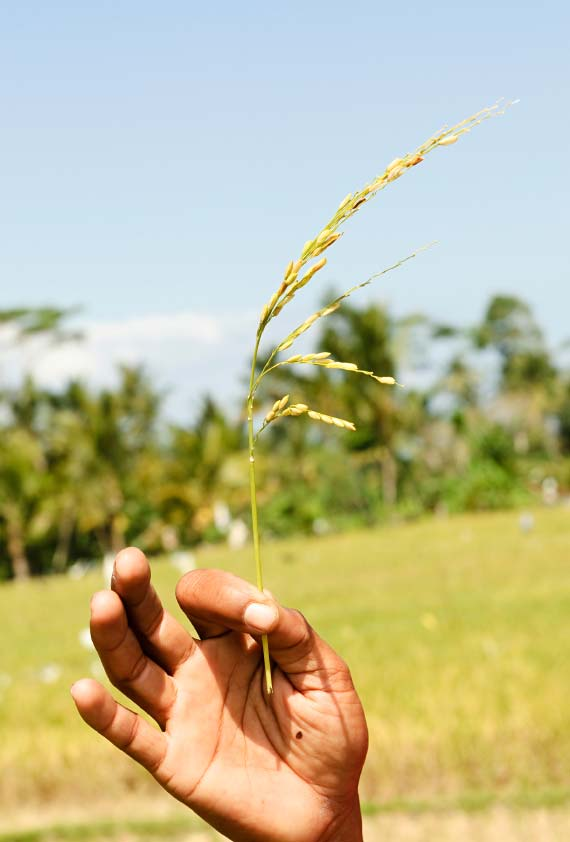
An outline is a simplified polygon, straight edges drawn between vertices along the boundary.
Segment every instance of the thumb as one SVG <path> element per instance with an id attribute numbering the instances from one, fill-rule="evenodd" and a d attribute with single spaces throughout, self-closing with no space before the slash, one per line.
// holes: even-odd
<path id="1" fill-rule="evenodd" d="M 318 635 L 299 611 L 282 606 L 267 592 L 262 592 L 247 582 L 225 571 L 201 569 L 189 572 L 179 582 L 176 593 L 179 604 L 193 624 L 208 637 L 219 636 L 225 629 L 249 634 L 257 639 L 267 633 L 271 657 L 288 677 L 295 688 L 301 691 L 316 689 L 349 689 L 352 684 L 347 666 L 328 644 Z"/>
<path id="2" fill-rule="evenodd" d="M 326 642 L 320 637 L 300 611 L 288 608 L 272 599 L 272 605 L 277 613 L 277 620 L 267 628 L 267 633 L 271 658 L 288 676 L 293 685 L 299 690 L 331 688 L 331 684 L 336 684 L 341 676 L 349 677 L 348 669 L 342 660 Z M 257 606 L 249 605 L 244 614 L 244 619 L 251 624 L 252 612 L 256 618 Z"/>

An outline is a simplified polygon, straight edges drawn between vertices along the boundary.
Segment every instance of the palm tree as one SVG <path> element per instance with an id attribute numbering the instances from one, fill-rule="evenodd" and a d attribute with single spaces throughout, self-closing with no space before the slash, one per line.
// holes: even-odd
<path id="1" fill-rule="evenodd" d="M 0 520 L 5 524 L 6 544 L 11 566 L 11 575 L 17 579 L 27 579 L 31 573 L 31 567 L 28 555 L 28 542 L 34 517 L 37 513 L 46 481 L 46 464 L 40 441 L 29 431 L 15 426 L 4 430 L 0 440 Z"/>

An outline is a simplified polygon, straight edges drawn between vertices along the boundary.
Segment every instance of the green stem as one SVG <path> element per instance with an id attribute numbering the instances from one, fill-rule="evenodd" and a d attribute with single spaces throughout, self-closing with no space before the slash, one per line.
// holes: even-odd
<path id="1" fill-rule="evenodd" d="M 250 383 L 250 389 L 247 401 L 247 411 L 249 454 L 249 469 L 252 523 L 252 527 L 257 586 L 259 590 L 263 591 L 263 571 L 260 552 L 260 548 L 255 473 L 255 442 L 253 426 L 255 372 L 260 339 L 260 334 L 258 334 L 253 355 Z M 267 635 L 262 635 L 262 645 L 265 675 L 267 693 L 271 695 L 273 691 L 268 641 Z"/>

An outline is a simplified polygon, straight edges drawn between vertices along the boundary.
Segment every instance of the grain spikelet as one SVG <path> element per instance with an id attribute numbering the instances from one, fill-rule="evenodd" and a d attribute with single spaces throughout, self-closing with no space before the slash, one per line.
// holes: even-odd
<path id="1" fill-rule="evenodd" d="M 317 364 L 332 369 L 339 369 L 349 371 L 358 371 L 358 366 L 353 363 L 344 362 L 330 361 L 322 363 L 316 361 Z"/>
<path id="2" fill-rule="evenodd" d="M 448 146 L 453 144 L 457 142 L 460 133 L 441 138 L 438 142 L 438 146 Z"/>
<path id="3" fill-rule="evenodd" d="M 319 270 L 324 267 L 327 262 L 327 258 L 324 257 L 312 266 L 302 278 L 297 281 L 296 285 L 295 292 L 299 289 L 306 285 Z"/>
<path id="4" fill-rule="evenodd" d="M 290 395 L 286 395 L 275 402 L 270 410 L 265 417 L 265 424 L 270 423 L 286 406 L 289 400 Z"/>
<path id="5" fill-rule="evenodd" d="M 340 306 L 340 302 L 338 303 L 334 302 L 313 314 L 309 317 L 299 326 L 277 347 L 276 351 L 283 351 L 290 347 L 296 339 L 312 327 L 313 324 L 321 318 L 335 311 Z"/>
<path id="6" fill-rule="evenodd" d="M 309 407 L 305 404 L 293 404 L 285 410 L 282 414 L 284 416 L 298 416 L 307 412 Z"/>
<path id="7" fill-rule="evenodd" d="M 283 409 L 274 411 L 280 402 L 278 400 L 274 405 L 274 407 L 267 415 L 262 425 L 255 438 L 257 439 L 262 431 L 274 420 L 285 417 L 298 417 L 305 414 L 313 420 L 317 421 L 346 430 L 355 431 L 356 428 L 353 422 L 313 410 L 303 403 L 293 404 Z"/>
<path id="8" fill-rule="evenodd" d="M 300 355 L 296 355 L 286 360 L 278 362 L 268 370 L 273 370 L 280 366 L 292 364 L 309 365 L 318 366 L 329 369 L 341 370 L 370 377 L 383 385 L 399 385 L 393 376 L 380 376 L 371 371 L 359 369 L 356 363 L 338 361 L 329 359 L 331 353 L 327 352 L 321 352 L 316 354 Z"/>
<path id="9" fill-rule="evenodd" d="M 343 232 L 337 232 L 329 237 L 327 241 L 322 243 L 320 246 L 313 251 L 313 256 L 316 257 L 320 255 L 324 251 L 328 248 L 341 237 L 343 236 Z"/>
<path id="10" fill-rule="evenodd" d="M 309 364 L 316 365 L 330 369 L 337 369 L 368 376 L 374 379 L 378 382 L 384 385 L 399 385 L 393 376 L 378 376 L 373 371 L 361 370 L 356 364 L 348 362 L 342 362 L 331 360 L 326 360 L 322 361 L 317 359 L 305 361 L 302 357 L 298 362 L 301 363 L 307 362 Z"/>
<path id="11" fill-rule="evenodd" d="M 337 426 L 337 427 L 353 431 L 357 430 L 353 422 L 331 416 L 312 410 L 308 410 L 307 415 L 313 420 L 319 421 L 327 424 Z"/>

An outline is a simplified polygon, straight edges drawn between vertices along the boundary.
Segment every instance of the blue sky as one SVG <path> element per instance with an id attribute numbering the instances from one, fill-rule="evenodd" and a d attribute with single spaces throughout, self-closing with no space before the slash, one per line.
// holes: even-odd
<path id="1" fill-rule="evenodd" d="M 349 286 L 434 238 L 440 244 L 363 295 L 389 304 L 397 314 L 421 310 L 440 319 L 468 322 L 478 318 L 493 291 L 514 292 L 532 303 L 553 344 L 570 337 L 567 243 L 570 170 L 568 162 L 569 6 L 563 2 L 388 4 L 376 2 L 208 3 L 111 0 L 94 4 L 70 2 L 4 4 L 0 14 L 0 161 L 0 307 L 45 303 L 79 307 L 88 342 L 47 357 L 24 353 L 24 360 L 52 383 L 74 372 L 104 381 L 117 359 L 145 359 L 160 384 L 174 388 L 173 405 L 181 414 L 205 388 L 225 397 L 245 367 L 257 312 L 304 241 L 318 231 L 345 194 L 365 183 L 397 155 L 413 148 L 444 123 L 456 121 L 503 96 L 522 100 L 502 118 L 485 124 L 451 148 L 438 150 L 352 221 L 321 275 L 283 325 L 312 311 L 327 286 Z"/>

